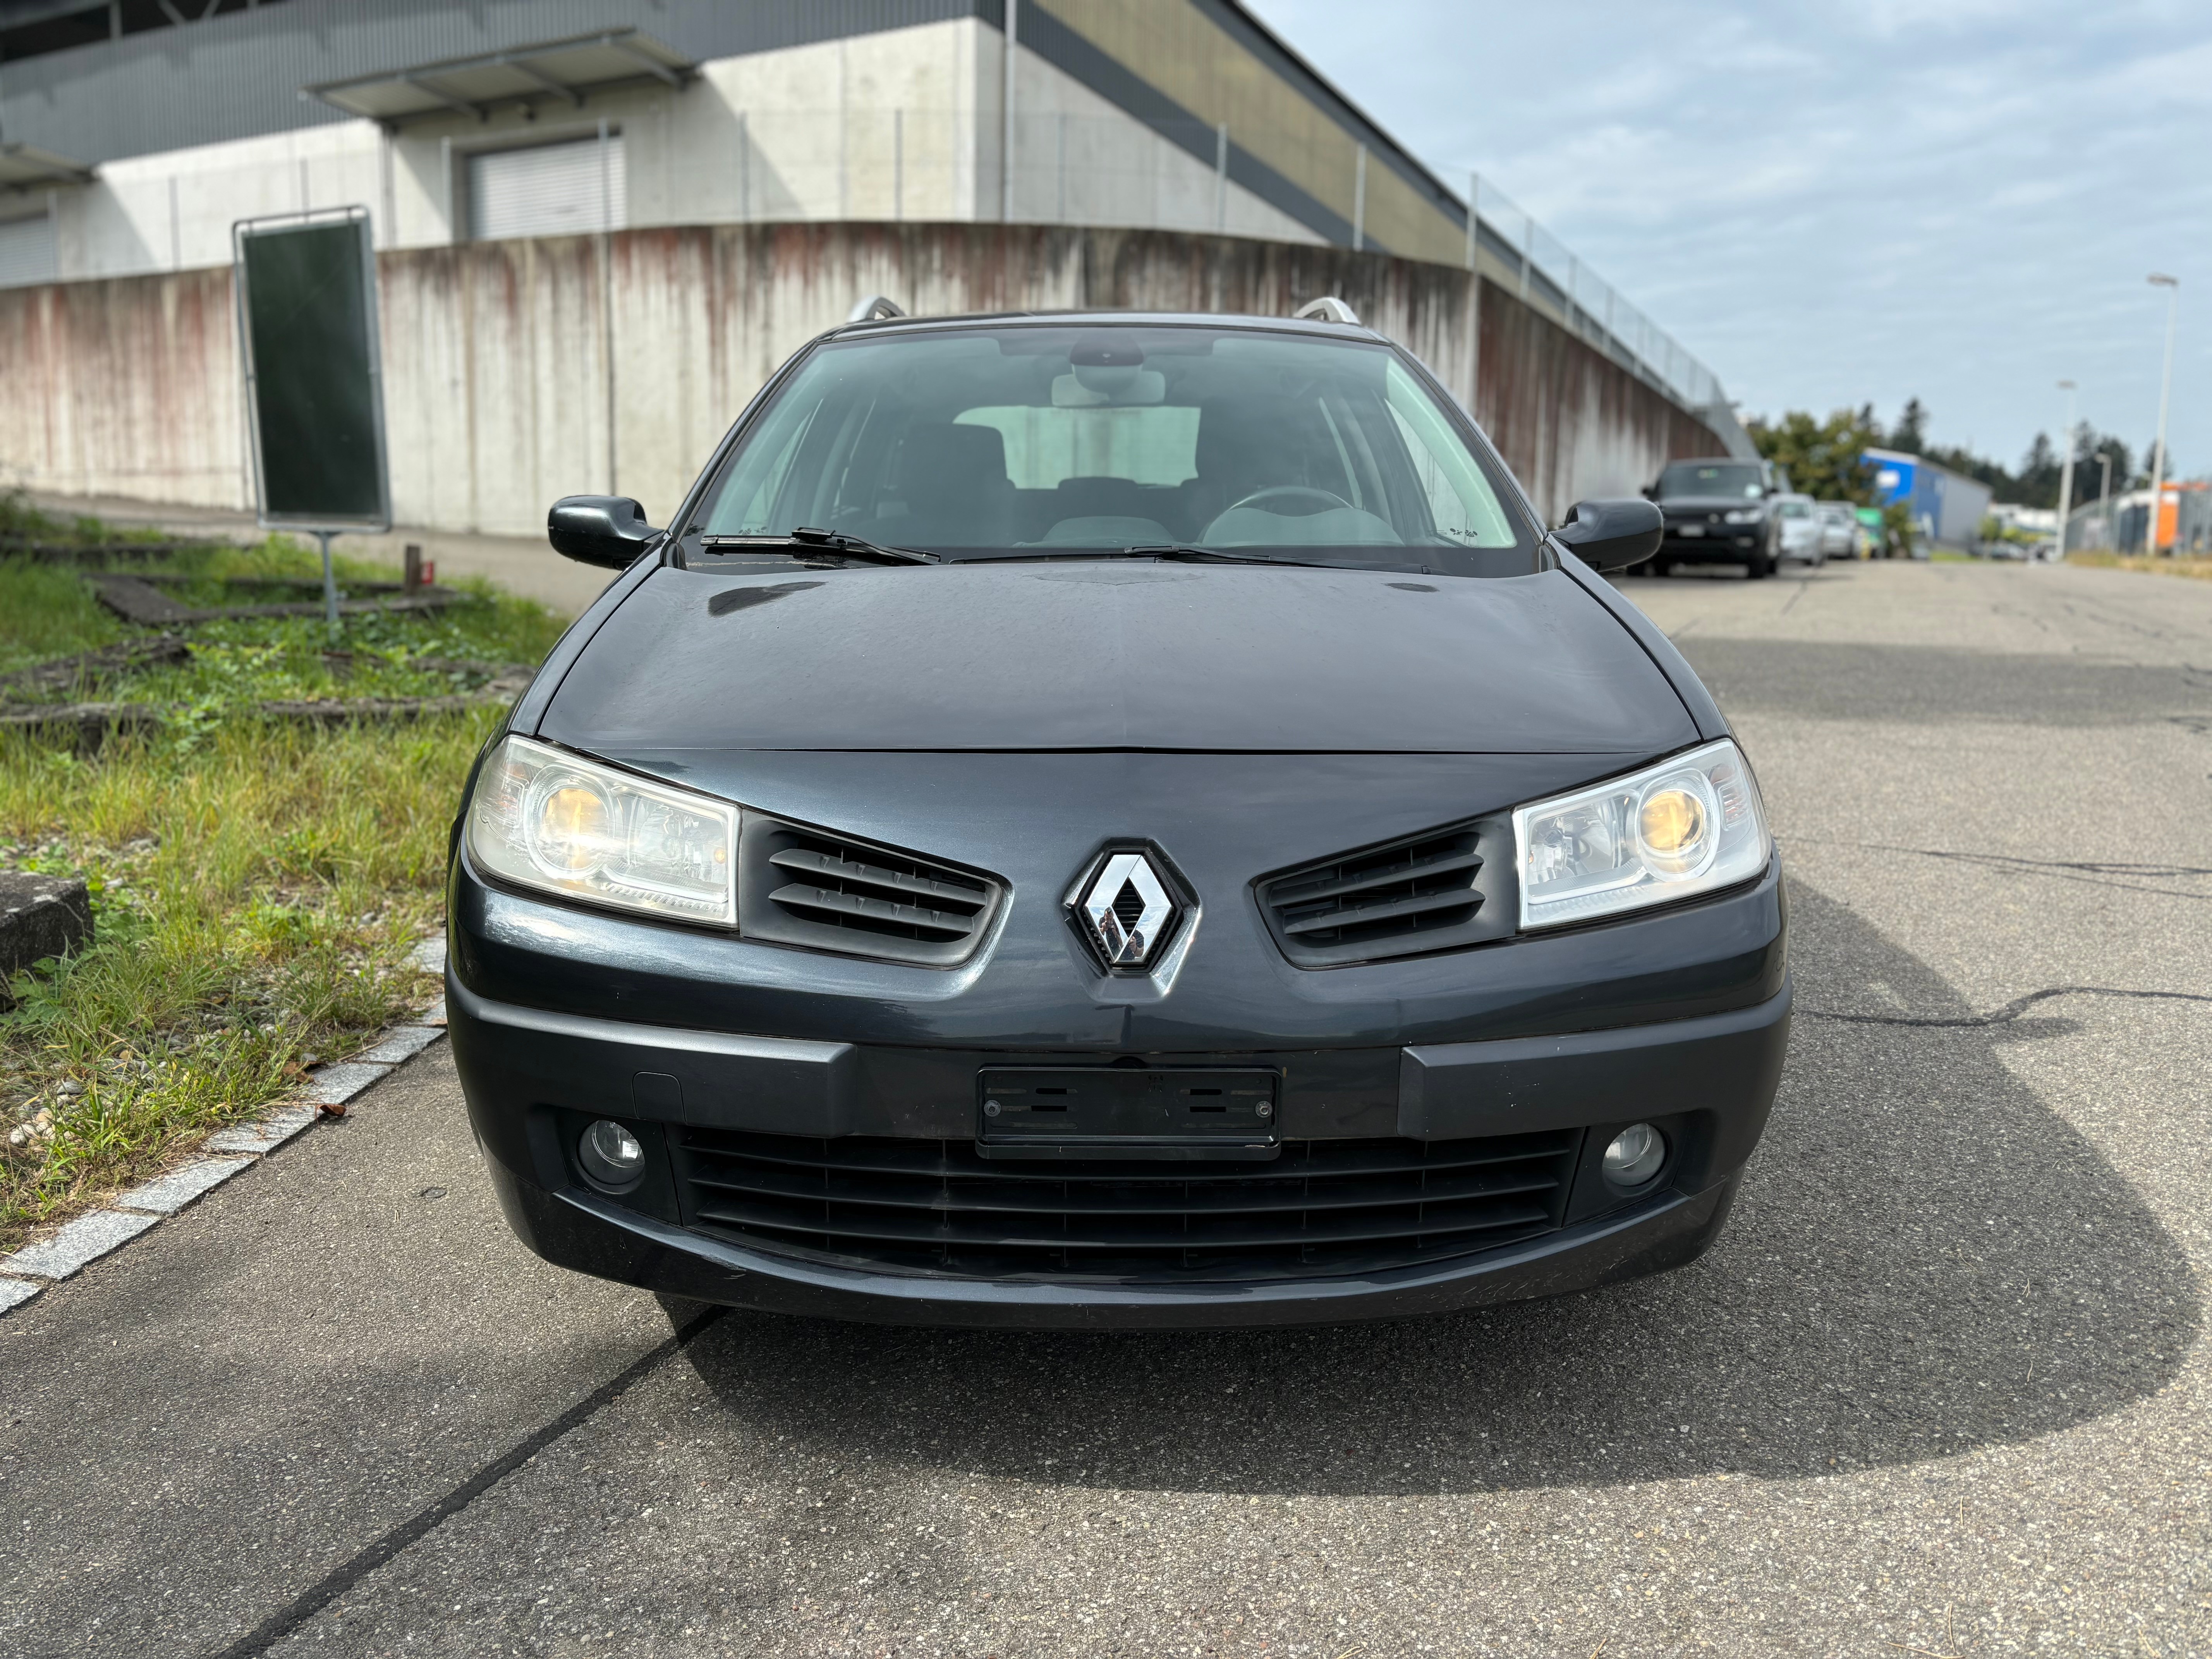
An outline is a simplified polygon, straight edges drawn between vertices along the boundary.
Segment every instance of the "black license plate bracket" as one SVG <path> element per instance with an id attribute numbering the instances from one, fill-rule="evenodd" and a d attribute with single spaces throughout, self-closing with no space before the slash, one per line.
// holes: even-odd
<path id="1" fill-rule="evenodd" d="M 985 1157 L 1013 1158 L 1267 1159 L 1279 1155 L 1277 1073 L 1255 1068 L 993 1067 L 979 1072 L 977 1148 Z"/>

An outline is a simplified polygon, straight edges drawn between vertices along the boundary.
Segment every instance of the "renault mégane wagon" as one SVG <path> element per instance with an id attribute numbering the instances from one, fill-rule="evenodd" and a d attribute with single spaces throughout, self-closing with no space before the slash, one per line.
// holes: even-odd
<path id="1" fill-rule="evenodd" d="M 865 1321 L 1037 1327 L 1216 1327 L 1406 1316 L 1609 1284 L 1692 1261 L 1719 1232 L 1777 1089 L 1790 1015 L 1784 887 L 1755 780 L 1726 721 L 1677 651 L 1601 576 L 1658 550 L 1661 514 L 1644 500 L 1584 502 L 1550 532 L 1480 430 L 1419 362 L 1333 304 L 1310 319 L 1111 313 L 871 319 L 814 340 L 762 390 L 662 528 L 630 500 L 572 496 L 551 509 L 554 547 L 622 572 L 559 645 L 477 763 L 453 831 L 447 988 L 453 1042 L 473 1123 L 512 1226 L 552 1262 L 689 1298 Z"/>

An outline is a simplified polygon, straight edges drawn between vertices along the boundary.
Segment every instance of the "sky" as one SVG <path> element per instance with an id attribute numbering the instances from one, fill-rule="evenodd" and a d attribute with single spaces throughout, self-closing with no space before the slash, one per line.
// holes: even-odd
<path id="1" fill-rule="evenodd" d="M 1246 0 L 1249 8 L 1456 190 L 1477 169 L 1718 374 L 1743 417 L 1872 404 L 1885 423 L 1914 395 L 1929 411 L 1929 436 L 2016 465 L 2038 429 L 2057 435 L 2067 421 L 2063 379 L 2078 382 L 2078 417 L 2147 453 L 2157 421 L 2166 294 L 2145 282 L 2154 270 L 2180 277 L 2169 436 L 2172 477 L 2212 474 L 2212 3 L 2133 3 L 2129 0 L 1865 0 L 1816 5 L 1786 0 L 1554 0 L 1547 5 L 1466 0 Z"/>

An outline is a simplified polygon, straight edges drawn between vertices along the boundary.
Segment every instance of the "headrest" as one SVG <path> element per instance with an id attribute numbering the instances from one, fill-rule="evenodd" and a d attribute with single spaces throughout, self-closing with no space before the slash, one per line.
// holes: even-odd
<path id="1" fill-rule="evenodd" d="M 1267 446 L 1251 428 L 1254 415 L 1242 400 L 1220 398 L 1201 403 L 1194 458 L 1198 476 L 1210 479 L 1249 472 L 1263 459 Z"/>
<path id="2" fill-rule="evenodd" d="M 908 428 L 903 441 L 899 469 L 900 484 L 907 491 L 935 494 L 951 489 L 972 489 L 980 485 L 1008 484 L 1003 434 L 988 425 L 945 423 L 917 424 Z"/>

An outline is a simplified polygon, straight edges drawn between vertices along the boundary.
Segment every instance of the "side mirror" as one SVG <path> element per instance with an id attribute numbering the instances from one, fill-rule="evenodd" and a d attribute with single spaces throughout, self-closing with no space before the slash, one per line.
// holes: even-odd
<path id="1" fill-rule="evenodd" d="M 1554 533 L 1557 539 L 1593 568 L 1602 572 L 1618 571 L 1649 559 L 1658 551 L 1663 537 L 1663 516 L 1656 503 L 1638 499 L 1607 499 L 1580 501 L 1569 510 L 1565 523 Z"/>
<path id="2" fill-rule="evenodd" d="M 616 569 L 628 568 L 644 550 L 647 542 L 659 532 L 647 522 L 642 507 L 632 498 L 575 495 L 557 501 L 548 514 L 548 539 L 556 551 L 580 562 Z"/>

